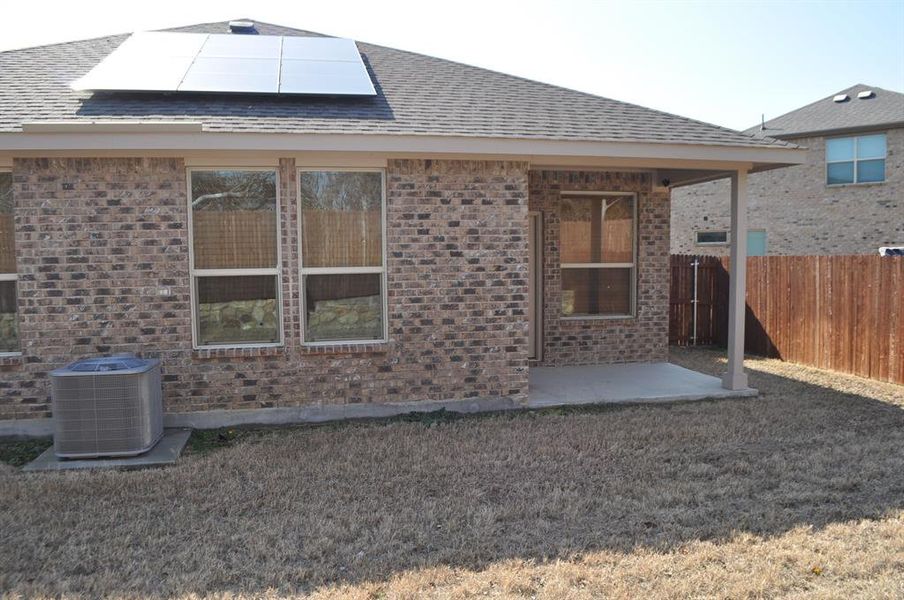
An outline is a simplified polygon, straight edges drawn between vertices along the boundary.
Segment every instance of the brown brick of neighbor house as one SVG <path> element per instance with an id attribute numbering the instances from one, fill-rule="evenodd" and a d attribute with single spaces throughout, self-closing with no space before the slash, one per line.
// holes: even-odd
<path id="1" fill-rule="evenodd" d="M 526 162 L 391 160 L 386 171 L 389 343 L 356 347 L 302 348 L 300 341 L 295 161 L 280 160 L 282 272 L 284 347 L 234 350 L 192 350 L 185 164 L 177 158 L 15 159 L 13 173 L 22 355 L 0 365 L 0 420 L 49 415 L 48 372 L 79 357 L 116 352 L 134 352 L 163 361 L 165 408 L 168 412 L 347 403 L 497 397 L 526 398 L 527 388 L 527 166 Z"/>
<path id="2" fill-rule="evenodd" d="M 554 171 L 530 171 L 530 210 L 542 212 L 545 298 L 543 309 L 543 355 L 541 365 L 553 366 L 645 361 L 667 361 L 668 351 L 667 345 L 669 294 L 669 192 L 651 192 L 651 176 L 645 173 Z M 636 192 L 638 201 L 637 258 L 637 311 L 635 317 L 612 319 L 562 319 L 561 276 L 559 249 L 559 209 L 561 193 L 569 191 L 602 191 L 614 192 Z"/>

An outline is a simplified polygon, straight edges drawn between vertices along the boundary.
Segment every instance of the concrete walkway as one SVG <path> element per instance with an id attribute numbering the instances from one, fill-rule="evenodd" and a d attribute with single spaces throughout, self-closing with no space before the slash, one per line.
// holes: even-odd
<path id="1" fill-rule="evenodd" d="M 529 381 L 530 386 L 527 406 L 532 408 L 601 403 L 661 402 L 704 399 L 755 396 L 758 391 L 750 388 L 738 391 L 732 391 L 722 388 L 720 379 L 668 363 L 630 363 L 594 366 L 548 367 L 531 367 Z"/>

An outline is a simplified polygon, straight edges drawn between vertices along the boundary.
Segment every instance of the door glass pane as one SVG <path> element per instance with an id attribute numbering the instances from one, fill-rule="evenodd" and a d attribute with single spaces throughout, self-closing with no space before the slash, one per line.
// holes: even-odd
<path id="1" fill-rule="evenodd" d="M 198 345 L 262 343 L 279 343 L 279 308 L 277 300 L 275 275 L 253 276 L 198 277 L 197 281 L 198 313 Z"/>
<path id="2" fill-rule="evenodd" d="M 12 174 L 8 172 L 0 172 L 0 273 L 16 273 L 14 237 L 13 199 L 12 194 Z"/>
<path id="3" fill-rule="evenodd" d="M 350 172 L 306 171 L 300 173 L 300 193 L 302 208 L 302 232 L 301 237 L 303 266 L 307 268 L 332 267 L 382 266 L 382 172 Z"/>
<path id="4" fill-rule="evenodd" d="M 562 315 L 567 316 L 596 315 L 629 315 L 631 311 L 631 290 L 632 268 L 567 268 L 562 270 Z"/>
<path id="5" fill-rule="evenodd" d="M 560 220 L 561 252 L 560 259 L 562 263 L 633 263 L 634 233 L 634 198 L 627 196 L 566 197 L 562 197 Z"/>
<path id="6" fill-rule="evenodd" d="M 886 154 L 886 138 L 885 134 L 879 134 L 875 135 L 857 137 L 858 151 L 857 155 L 858 159 L 885 158 Z"/>
<path id="7" fill-rule="evenodd" d="M 17 309 L 16 306 L 16 282 L 12 281 L 0 281 L 0 352 L 17 352 L 20 350 L 18 338 Z"/>
<path id="8" fill-rule="evenodd" d="M 380 273 L 366 274 L 306 275 L 304 280 L 306 313 L 305 326 L 305 342 L 329 342 L 379 340 L 383 339 L 383 304 Z"/>
<path id="9" fill-rule="evenodd" d="M 277 206 L 276 175 L 275 171 L 191 171 L 194 265 L 196 269 L 273 268 L 277 266 Z"/>
<path id="10" fill-rule="evenodd" d="M 835 184 L 854 183 L 854 162 L 844 162 L 842 163 L 831 163 L 827 165 L 827 184 Z"/>
<path id="11" fill-rule="evenodd" d="M 880 182 L 885 180 L 885 159 L 875 160 L 858 161 L 857 166 L 857 182 Z"/>
<path id="12" fill-rule="evenodd" d="M 835 138 L 826 140 L 826 161 L 845 161 L 854 159 L 854 138 Z"/>

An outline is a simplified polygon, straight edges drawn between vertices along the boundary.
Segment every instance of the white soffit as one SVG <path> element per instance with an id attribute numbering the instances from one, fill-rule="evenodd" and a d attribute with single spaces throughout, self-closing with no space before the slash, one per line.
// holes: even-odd
<path id="1" fill-rule="evenodd" d="M 354 40 L 339 38 L 291 37 L 253 35 L 141 32 L 134 34 L 83 77 L 71 84 L 74 90 L 109 91 L 244 93 L 374 96 L 376 92 Z"/>

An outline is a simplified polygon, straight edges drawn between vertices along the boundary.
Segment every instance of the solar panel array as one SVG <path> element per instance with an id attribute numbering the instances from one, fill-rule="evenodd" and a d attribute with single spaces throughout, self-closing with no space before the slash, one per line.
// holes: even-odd
<path id="1" fill-rule="evenodd" d="M 140 32 L 132 35 L 92 70 L 71 85 L 74 90 L 112 91 L 246 93 L 374 96 L 376 92 L 362 59 L 353 40 L 341 38 L 150 32 Z"/>

